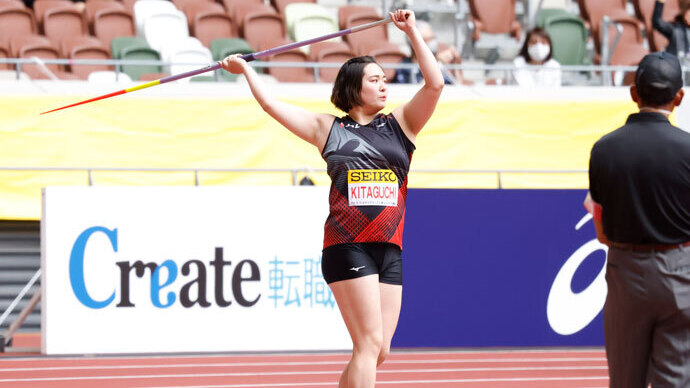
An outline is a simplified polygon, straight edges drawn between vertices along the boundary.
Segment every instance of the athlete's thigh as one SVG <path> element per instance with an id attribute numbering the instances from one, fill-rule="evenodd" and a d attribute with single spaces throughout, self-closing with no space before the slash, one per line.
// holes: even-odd
<path id="1" fill-rule="evenodd" d="M 382 332 L 382 320 L 381 305 L 378 275 L 370 275 L 362 277 L 334 282 L 329 284 L 355 346 L 359 345 L 360 341 L 369 339 L 369 336 L 380 336 Z"/>

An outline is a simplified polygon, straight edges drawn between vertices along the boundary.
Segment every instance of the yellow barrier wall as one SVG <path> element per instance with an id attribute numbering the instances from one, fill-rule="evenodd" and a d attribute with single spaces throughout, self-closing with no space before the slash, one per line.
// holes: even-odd
<path id="1" fill-rule="evenodd" d="M 325 164 L 315 148 L 295 137 L 265 114 L 254 100 L 249 98 L 152 98 L 120 97 L 41 116 L 37 113 L 77 101 L 82 97 L 8 96 L 0 98 L 1 125 L 0 130 L 0 167 L 138 167 L 221 168 L 325 168 Z M 524 101 L 513 99 L 490 99 L 478 97 L 467 99 L 442 99 L 435 114 L 418 138 L 412 165 L 413 170 L 475 169 L 480 170 L 530 169 L 586 170 L 591 146 L 599 137 L 623 124 L 627 115 L 635 110 L 634 104 L 624 99 L 604 101 Z M 40 219 L 40 188 L 49 185 L 87 185 L 87 174 L 78 172 L 0 172 L 0 219 Z M 449 174 L 412 172 L 409 187 L 428 187 L 497 188 L 497 175 L 492 173 L 477 174 L 459 173 Z M 191 185 L 194 178 L 191 173 L 129 173 L 97 172 L 92 176 L 95 185 Z M 587 174 L 575 174 L 506 174 L 502 176 L 503 188 L 586 188 Z M 291 183 L 290 174 L 266 173 L 209 173 L 200 174 L 201 185 L 286 185 Z M 325 98 L 301 98 L 288 100 L 309 110 L 339 114 Z M 317 184 L 329 184 L 326 174 L 313 174 Z M 387 111 L 401 102 L 393 100 Z"/>

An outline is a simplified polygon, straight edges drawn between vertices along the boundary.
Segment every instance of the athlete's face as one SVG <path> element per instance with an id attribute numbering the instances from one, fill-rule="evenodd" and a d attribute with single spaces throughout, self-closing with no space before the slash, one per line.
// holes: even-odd
<path id="1" fill-rule="evenodd" d="M 365 66 L 360 97 L 363 107 L 370 107 L 378 111 L 384 108 L 386 102 L 387 94 L 386 77 L 382 69 L 378 64 L 371 63 Z"/>

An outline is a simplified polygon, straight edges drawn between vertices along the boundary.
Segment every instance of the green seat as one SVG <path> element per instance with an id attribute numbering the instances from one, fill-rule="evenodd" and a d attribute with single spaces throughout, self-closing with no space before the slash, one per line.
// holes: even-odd
<path id="1" fill-rule="evenodd" d="M 220 38 L 212 41 L 210 47 L 214 61 L 219 61 L 232 54 L 250 54 L 255 52 L 244 39 L 238 38 Z M 230 81 L 235 81 L 238 75 L 232 74 L 221 69 L 216 73 L 221 80 Z M 263 69 L 257 67 L 256 71 L 263 74 Z"/>
<path id="2" fill-rule="evenodd" d="M 240 54 L 247 54 L 255 52 L 243 38 L 219 38 L 212 41 L 210 46 L 213 58 L 216 61 L 222 60 L 228 55 L 237 53 Z"/>
<path id="3" fill-rule="evenodd" d="M 120 53 L 123 48 L 130 47 L 142 47 L 151 48 L 143 37 L 115 37 L 111 42 L 111 51 L 114 59 L 121 59 Z"/>
<path id="4" fill-rule="evenodd" d="M 160 61 L 161 57 L 159 53 L 151 48 L 143 37 L 117 37 L 112 40 L 111 45 L 111 49 L 114 59 L 127 60 L 147 60 Z M 142 74 L 155 73 L 163 73 L 162 66 L 154 65 L 136 65 L 126 64 L 121 66 L 121 71 L 127 74 L 133 80 L 139 80 Z"/>
<path id="5" fill-rule="evenodd" d="M 567 10 L 558 8 L 545 8 L 540 10 L 539 14 L 537 15 L 536 26 L 539 27 L 544 28 L 547 19 L 556 16 L 562 16 L 564 15 L 569 16 L 571 15 Z"/>
<path id="6" fill-rule="evenodd" d="M 589 64 L 589 60 L 586 55 L 587 53 L 586 48 L 587 32 L 584 22 L 578 17 L 574 15 L 568 14 L 566 15 L 558 15 L 547 18 L 544 23 L 544 28 L 551 39 L 553 48 L 552 57 L 562 65 L 584 65 Z"/>

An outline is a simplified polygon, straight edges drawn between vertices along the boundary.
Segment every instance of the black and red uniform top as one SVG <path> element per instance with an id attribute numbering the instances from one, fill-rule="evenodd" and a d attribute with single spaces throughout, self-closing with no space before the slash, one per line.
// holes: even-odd
<path id="1" fill-rule="evenodd" d="M 329 198 L 330 212 L 325 224 L 324 248 L 342 243 L 389 242 L 402 248 L 402 239 L 407 188 L 407 179 L 412 155 L 415 149 L 414 144 L 409 140 L 392 114 L 387 115 L 379 114 L 368 125 L 360 125 L 348 116 L 335 119 L 321 156 L 327 161 L 327 171 L 332 181 Z"/>

